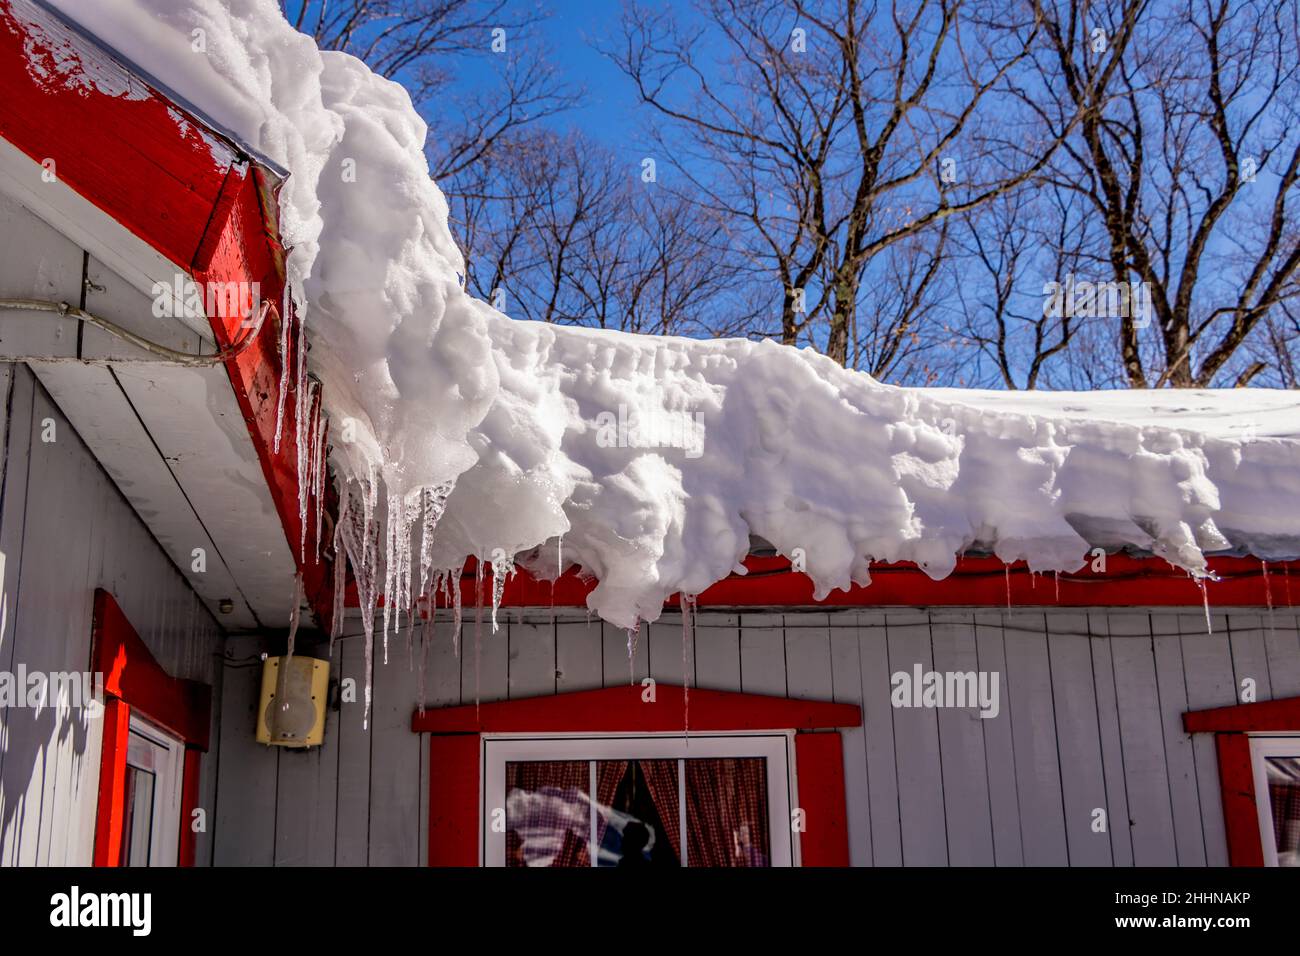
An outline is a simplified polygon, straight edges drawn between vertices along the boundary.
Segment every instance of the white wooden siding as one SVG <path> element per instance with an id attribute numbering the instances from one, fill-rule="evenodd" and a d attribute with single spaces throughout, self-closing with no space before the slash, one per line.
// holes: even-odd
<path id="1" fill-rule="evenodd" d="M 1224 865 L 1227 860 L 1213 742 L 1181 732 L 1182 711 L 1233 703 L 1242 678 L 1255 678 L 1260 698 L 1300 692 L 1300 634 L 1294 609 L 1214 614 L 1212 635 L 1199 611 L 980 609 L 699 613 L 684 652 L 694 686 L 850 702 L 863 706 L 864 726 L 843 732 L 851 862 L 855 865 Z M 428 740 L 408 730 L 418 694 L 403 635 L 391 639 L 387 668 L 377 658 L 373 728 L 361 730 L 361 704 L 346 704 L 330 718 L 324 747 L 305 754 L 262 749 L 252 740 L 255 641 L 227 659 L 216 863 L 414 865 L 426 859 Z M 450 621 L 441 619 L 428 658 L 426 700 L 431 705 L 484 702 L 624 684 L 645 678 L 680 684 L 683 667 L 682 619 L 675 612 L 642 629 L 629 666 L 626 632 L 571 610 L 502 611 L 495 636 L 485 614 L 476 654 L 474 612 L 467 608 L 459 658 L 453 653 Z M 897 709 L 890 705 L 890 675 L 920 662 L 922 669 L 996 671 L 1000 676 L 1000 713 L 986 720 L 969 710 Z M 333 672 L 361 680 L 361 638 L 347 636 L 336 649 Z M 1105 813 L 1106 829 L 1093 828 L 1098 809 Z"/>
<path id="2" fill-rule="evenodd" d="M 84 672 L 89 665 L 94 591 L 99 586 L 112 593 L 153 654 L 171 674 L 214 684 L 213 752 L 204 758 L 199 805 L 208 811 L 208 830 L 198 835 L 196 854 L 200 863 L 210 860 L 217 773 L 215 754 L 219 730 L 220 631 L 206 609 L 26 366 L 0 364 L 0 394 L 6 398 L 0 486 L 0 670 L 12 673 L 21 665 L 29 672 Z M 0 865 L 88 865 L 92 858 L 102 725 L 80 711 L 11 707 L 0 710 Z M 43 422 L 52 421 L 55 441 L 42 441 Z"/>

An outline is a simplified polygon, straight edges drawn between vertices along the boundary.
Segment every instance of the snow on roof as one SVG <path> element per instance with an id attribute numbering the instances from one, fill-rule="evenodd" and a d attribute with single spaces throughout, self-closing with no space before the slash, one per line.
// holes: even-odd
<path id="1" fill-rule="evenodd" d="M 366 605 L 382 590 L 386 608 L 408 606 L 438 573 L 479 555 L 503 575 L 517 557 L 544 575 L 575 563 L 599 579 L 588 604 L 605 619 L 627 628 L 658 617 L 669 594 L 696 594 L 739 568 L 753 534 L 803 562 L 820 595 L 867 579 L 871 560 L 913 560 L 937 578 L 951 572 L 957 553 L 977 547 L 1040 570 L 1077 570 L 1093 545 L 1151 550 L 1197 577 L 1206 573 L 1205 553 L 1234 550 L 1272 559 L 1300 556 L 1300 402 L 1293 393 L 1252 389 L 1221 392 L 1021 393 L 890 387 L 811 352 L 763 342 L 648 337 L 511 320 L 462 290 L 463 260 L 448 228 L 446 200 L 429 176 L 423 150 L 427 130 L 404 91 L 344 53 L 322 52 L 285 22 L 274 0 L 52 0 L 62 10 L 292 173 L 279 199 L 291 281 L 308 329 L 312 370 L 322 381 L 344 511 L 339 530 Z"/>

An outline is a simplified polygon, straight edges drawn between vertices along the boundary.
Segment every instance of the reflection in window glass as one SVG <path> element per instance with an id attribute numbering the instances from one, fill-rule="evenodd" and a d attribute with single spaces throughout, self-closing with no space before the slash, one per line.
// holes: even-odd
<path id="1" fill-rule="evenodd" d="M 1266 761 L 1268 788 L 1273 821 L 1279 866 L 1300 866 L 1300 757 L 1268 757 Z"/>
<path id="2" fill-rule="evenodd" d="M 673 759 L 597 761 L 598 820 L 597 826 L 598 866 L 636 867 L 645 865 L 680 866 L 680 792 L 678 784 L 677 760 Z"/>
<path id="3" fill-rule="evenodd" d="M 590 833 L 589 761 L 531 761 L 506 763 L 505 783 L 506 865 L 512 867 L 587 867 L 591 865 L 589 855 Z"/>
<path id="4" fill-rule="evenodd" d="M 125 782 L 124 816 L 121 859 L 125 860 L 127 866 L 138 867 L 148 866 L 150 861 L 155 775 L 147 770 L 128 765 Z"/>

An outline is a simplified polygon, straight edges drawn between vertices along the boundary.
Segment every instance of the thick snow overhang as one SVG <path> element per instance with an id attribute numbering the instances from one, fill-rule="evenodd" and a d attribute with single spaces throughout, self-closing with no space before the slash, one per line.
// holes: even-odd
<path id="1" fill-rule="evenodd" d="M 221 619 L 231 627 L 286 626 L 293 601 L 293 573 L 302 570 L 305 594 L 322 627 L 330 620 L 329 558 L 315 558 L 314 526 L 301 550 L 297 402 L 285 400 L 282 439 L 275 448 L 280 388 L 293 389 L 292 376 L 281 376 L 281 342 L 286 341 L 289 368 L 298 366 L 297 319 L 274 308 L 250 341 L 238 315 L 181 313 L 175 320 L 154 317 L 155 285 L 187 277 L 206 289 L 210 283 L 258 288 L 262 300 L 278 306 L 284 299 L 284 252 L 278 240 L 276 189 L 285 174 L 168 94 L 151 78 L 35 0 L 0 0 L 0 197 L 10 244 L 31 249 L 26 272 L 21 259 L 0 271 L 0 297 L 29 297 L 67 302 L 171 349 L 206 355 L 245 344 L 231 359 L 201 369 L 145 361 L 146 353 L 76 319 L 10 311 L 0 317 L 0 354 L 28 361 L 78 432 L 194 587 L 215 611 L 223 598 L 234 599 L 235 611 Z M 194 548 L 205 549 L 205 571 L 195 571 Z M 305 409 L 304 419 L 315 422 L 320 401 Z"/>

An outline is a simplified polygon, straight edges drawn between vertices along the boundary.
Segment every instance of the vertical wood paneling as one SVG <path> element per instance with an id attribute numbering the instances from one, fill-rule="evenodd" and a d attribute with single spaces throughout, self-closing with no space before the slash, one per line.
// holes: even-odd
<path id="1" fill-rule="evenodd" d="M 695 685 L 703 688 L 721 690 L 740 689 L 740 639 L 739 616 L 702 611 L 695 616 Z"/>
<path id="2" fill-rule="evenodd" d="M 890 671 L 886 618 L 883 612 L 858 613 L 859 652 L 868 779 L 873 861 L 876 866 L 900 866 L 904 863 L 902 838 L 899 782 L 894 740 L 894 710 L 890 702 Z"/>
<path id="3" fill-rule="evenodd" d="M 1297 619 L 1295 615 L 1284 610 L 1274 610 L 1261 616 L 1261 628 L 1263 632 L 1273 694 L 1277 698 L 1300 696 L 1300 632 L 1297 628 Z M 1233 615 L 1234 622 L 1239 615 Z"/>
<path id="4" fill-rule="evenodd" d="M 1070 864 L 1078 866 L 1109 866 L 1113 864 L 1110 834 L 1112 811 L 1108 804 L 1091 649 L 1088 634 L 1088 615 L 1081 612 L 1050 612 L 1045 616 L 1048 632 L 1047 645 L 1049 654 L 1064 808 L 1064 820 Z M 1105 813 L 1105 830 L 1094 831 L 1094 811 L 1099 808 Z"/>
<path id="5" fill-rule="evenodd" d="M 792 698 L 826 700 L 831 699 L 833 694 L 830 630 L 827 615 L 814 612 L 786 616 L 784 623 L 786 678 L 786 695 Z"/>
<path id="6" fill-rule="evenodd" d="M 1254 680 L 1256 700 L 1262 701 L 1274 698 L 1264 635 L 1258 615 L 1241 614 L 1234 615 L 1226 627 L 1232 652 L 1238 699 L 1241 700 L 1243 681 L 1247 679 Z M 1223 622 L 1217 624 L 1216 633 L 1223 634 L 1225 629 Z M 1222 622 L 1222 616 L 1216 620 Z"/>
<path id="7" fill-rule="evenodd" d="M 1004 613 L 1007 677 L 1013 720 L 1013 738 L 1024 863 L 1028 866 L 1060 866 L 1068 863 L 1061 781 L 1044 614 L 1033 611 L 1014 611 Z"/>
<path id="8" fill-rule="evenodd" d="M 984 740 L 994 859 L 998 866 L 1019 866 L 1024 862 L 1014 744 L 1014 721 L 1012 705 L 1015 693 L 1008 680 L 1001 611 L 978 611 L 974 614 L 977 659 L 980 670 L 1000 674 L 1001 703 L 998 717 L 981 721 Z"/>
<path id="9" fill-rule="evenodd" d="M 556 665 L 557 669 L 556 686 L 557 693 L 596 689 L 603 687 L 603 663 L 602 626 L 600 620 L 561 620 L 556 624 Z"/>
<path id="10" fill-rule="evenodd" d="M 1211 635 L 1205 631 L 1203 616 L 1184 614 L 1178 616 L 1188 707 L 1194 710 L 1233 705 L 1236 698 L 1230 643 L 1221 634 Z M 1202 829 L 1207 865 L 1226 866 L 1229 862 L 1216 749 L 1213 735 L 1200 734 L 1192 736 L 1192 749 L 1202 814 Z"/>
<path id="11" fill-rule="evenodd" d="M 1136 866 L 1173 865 L 1177 863 L 1169 785 L 1149 617 L 1138 613 L 1111 613 L 1109 620 L 1111 647 L 1134 858 Z"/>
<path id="12" fill-rule="evenodd" d="M 844 763 L 847 820 L 851 866 L 870 866 L 873 858 L 870 807 L 871 789 L 868 774 L 865 726 L 841 729 Z M 865 719 L 862 696 L 862 683 L 859 652 L 859 634 L 856 614 L 849 615 L 839 614 L 830 619 L 830 632 L 832 699 L 836 702 L 854 704 L 861 708 Z"/>
<path id="13" fill-rule="evenodd" d="M 508 637 L 508 692 L 511 699 L 550 695 L 556 693 L 556 647 L 554 625 L 548 620 L 523 623 L 516 621 L 503 628 L 501 636 Z"/>
<path id="14" fill-rule="evenodd" d="M 989 866 L 994 864 L 991 815 L 983 731 L 979 707 L 966 708 L 947 707 L 937 712 L 949 862 L 953 866 Z M 978 688 L 979 668 L 973 615 L 968 613 L 937 611 L 931 613 L 930 627 L 935 671 L 975 674 Z"/>
<path id="15" fill-rule="evenodd" d="M 275 864 L 291 866 L 328 866 L 333 864 L 336 839 L 339 748 L 339 712 L 327 705 L 322 746 L 303 751 L 278 748 L 275 844 Z M 337 678 L 339 671 L 337 659 L 331 663 L 331 676 Z"/>
<path id="16" fill-rule="evenodd" d="M 418 832 L 418 812 L 423 779 L 420 774 L 419 735 L 411 731 L 411 717 L 417 698 L 417 675 L 413 670 L 405 645 L 406 631 L 394 638 L 397 647 L 391 647 L 388 665 L 377 660 L 375 670 L 375 702 L 371 725 L 368 863 L 373 866 L 416 866 L 419 861 Z M 495 636 L 504 647 L 506 636 L 504 629 Z"/>
<path id="17" fill-rule="evenodd" d="M 219 762 L 221 778 L 214 825 L 214 864 L 220 866 L 266 866 L 274 863 L 276 814 L 277 754 L 274 749 L 257 743 L 254 736 L 261 674 L 260 641 L 248 638 L 234 638 L 227 641 L 227 661 L 222 683 L 222 731 L 220 739 Z"/>
<path id="18" fill-rule="evenodd" d="M 1151 619 L 1159 701 L 1164 736 L 1166 761 L 1169 778 L 1170 801 L 1175 833 L 1175 847 L 1179 865 L 1202 866 L 1207 864 L 1195 761 L 1191 737 L 1182 728 L 1182 714 L 1188 710 L 1186 683 L 1178 616 L 1170 614 L 1152 614 Z"/>
<path id="19" fill-rule="evenodd" d="M 1133 842 L 1129 813 L 1122 738 L 1117 701 L 1115 674 L 1109 635 L 1109 616 L 1103 611 L 1089 613 L 1088 618 L 1094 685 L 1108 809 L 1107 820 L 1113 863 L 1117 866 L 1133 866 Z"/>
<path id="20" fill-rule="evenodd" d="M 741 615 L 740 654 L 741 666 L 740 679 L 740 689 L 747 693 L 781 696 L 786 695 L 786 672 L 783 616 L 779 614 L 754 614 L 746 613 Z"/>
<path id="21" fill-rule="evenodd" d="M 339 668 L 344 690 L 348 693 L 342 702 L 338 720 L 337 813 L 334 864 L 341 866 L 363 866 L 368 862 L 370 777 L 372 736 L 363 725 L 365 674 L 363 640 L 358 636 L 337 641 L 334 650 L 339 659 Z M 345 698 L 353 693 L 356 699 L 350 701 Z"/>
<path id="22" fill-rule="evenodd" d="M 904 865 L 945 866 L 949 861 L 944 792 L 936 710 L 920 707 L 893 707 L 893 733 L 900 802 L 900 824 Z M 931 670 L 933 665 L 929 622 L 924 612 L 901 611 L 886 613 L 886 622 L 890 673 L 905 672 L 911 677 L 918 662 L 923 672 Z"/>

